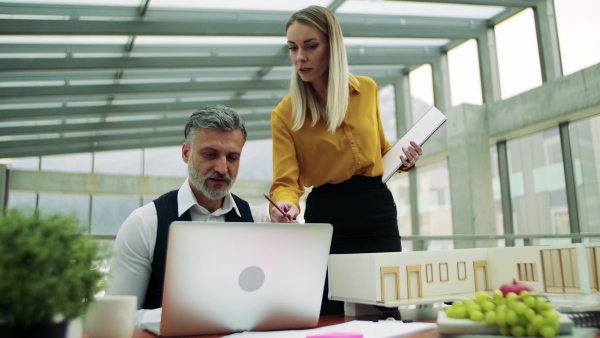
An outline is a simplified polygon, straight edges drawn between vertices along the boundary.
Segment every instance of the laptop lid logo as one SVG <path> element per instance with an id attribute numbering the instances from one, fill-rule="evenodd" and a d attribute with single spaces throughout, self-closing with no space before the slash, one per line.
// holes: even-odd
<path id="1" fill-rule="evenodd" d="M 255 266 L 250 266 L 241 271 L 238 280 L 238 282 L 241 288 L 245 291 L 249 292 L 253 292 L 261 288 L 264 283 L 265 279 L 265 274 L 263 270 L 259 267 Z"/>

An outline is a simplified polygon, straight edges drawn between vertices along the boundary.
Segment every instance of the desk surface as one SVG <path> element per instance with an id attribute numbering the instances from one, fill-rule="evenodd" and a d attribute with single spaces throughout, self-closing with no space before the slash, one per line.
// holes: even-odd
<path id="1" fill-rule="evenodd" d="M 337 324 L 354 320 L 367 320 L 370 318 L 363 317 L 361 318 L 352 316 L 336 315 L 329 316 L 321 316 L 317 325 L 319 327 Z M 436 329 L 420 332 L 406 337 L 408 338 L 438 338 L 438 333 Z M 153 334 L 138 328 L 137 327 L 132 338 L 156 338 L 157 336 Z M 206 335 L 202 336 L 186 336 L 186 338 L 213 338 L 222 337 L 222 335 L 211 335 L 209 336 Z"/>
<path id="2" fill-rule="evenodd" d="M 324 316 L 320 317 L 317 327 L 319 327 L 337 324 L 354 320 L 370 320 L 366 317 L 360 317 L 337 315 L 333 315 L 331 316 Z M 415 334 L 409 335 L 405 338 L 438 338 L 438 332 L 436 328 L 431 330 L 423 331 Z M 157 338 L 157 336 L 153 334 L 136 327 L 132 338 Z M 206 335 L 202 336 L 186 336 L 186 338 L 218 338 L 223 336 L 221 335 Z M 88 335 L 84 332 L 82 338 L 88 338 Z M 594 337 L 595 338 L 600 338 L 600 332 Z M 427 322 L 435 322 L 432 320 L 427 320 Z"/>

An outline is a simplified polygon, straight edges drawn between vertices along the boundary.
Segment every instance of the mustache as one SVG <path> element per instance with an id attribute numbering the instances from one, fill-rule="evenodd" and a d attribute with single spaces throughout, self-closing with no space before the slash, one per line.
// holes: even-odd
<path id="1" fill-rule="evenodd" d="M 232 178 L 227 174 L 221 174 L 217 172 L 211 172 L 205 176 L 206 179 L 211 178 L 223 179 L 228 181 L 229 182 L 233 181 L 232 180 Z"/>

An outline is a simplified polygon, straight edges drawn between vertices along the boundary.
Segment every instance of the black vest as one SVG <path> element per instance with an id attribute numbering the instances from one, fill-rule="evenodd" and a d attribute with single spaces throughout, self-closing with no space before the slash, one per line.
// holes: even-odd
<path id="1" fill-rule="evenodd" d="M 162 299 L 167 247 L 168 237 L 168 231 L 171 223 L 175 221 L 191 221 L 189 210 L 178 217 L 178 207 L 177 198 L 178 190 L 174 190 L 157 198 L 154 202 L 157 212 L 157 232 L 153 260 L 151 264 L 152 270 L 145 298 L 142 309 L 153 309 L 162 307 Z M 254 222 L 251 212 L 249 204 L 237 196 L 232 194 L 234 200 L 241 215 L 241 218 L 233 209 L 225 215 L 225 222 Z"/>

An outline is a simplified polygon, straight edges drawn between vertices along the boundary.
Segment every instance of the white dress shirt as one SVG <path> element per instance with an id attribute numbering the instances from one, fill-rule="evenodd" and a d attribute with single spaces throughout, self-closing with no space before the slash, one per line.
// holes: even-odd
<path id="1" fill-rule="evenodd" d="M 115 241 L 114 248 L 116 255 L 112 258 L 108 286 L 106 295 L 137 295 L 137 308 L 136 325 L 146 322 L 160 322 L 162 308 L 149 310 L 141 309 L 144 301 L 152 270 L 152 264 L 157 232 L 157 214 L 155 206 L 153 201 L 133 211 L 124 222 L 119 230 Z M 192 221 L 198 221 L 225 222 L 225 215 L 233 209 L 241 217 L 239 210 L 230 193 L 225 196 L 222 207 L 211 213 L 206 209 L 199 205 L 191 189 L 187 178 L 179 190 L 177 197 L 179 218 L 185 211 L 189 210 Z M 251 213 L 255 222 L 271 222 L 267 210 L 262 210 L 250 204 Z"/>

